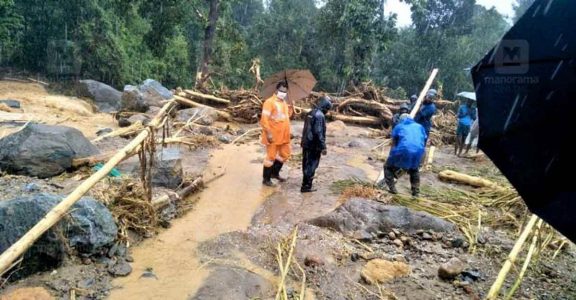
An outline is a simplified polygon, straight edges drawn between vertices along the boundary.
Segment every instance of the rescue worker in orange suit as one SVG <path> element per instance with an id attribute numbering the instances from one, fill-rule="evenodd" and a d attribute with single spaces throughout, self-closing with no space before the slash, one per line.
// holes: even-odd
<path id="1" fill-rule="evenodd" d="M 262 128 L 262 136 L 261 141 L 266 147 L 266 158 L 264 159 L 263 176 L 263 184 L 267 186 L 275 186 L 271 179 L 276 179 L 282 183 L 287 180 L 279 175 L 285 161 L 288 161 L 291 155 L 291 143 L 290 145 L 291 133 L 290 119 L 294 111 L 293 106 L 286 103 L 288 92 L 288 88 L 287 83 L 282 81 L 277 84 L 275 94 L 264 102 L 260 124 Z"/>

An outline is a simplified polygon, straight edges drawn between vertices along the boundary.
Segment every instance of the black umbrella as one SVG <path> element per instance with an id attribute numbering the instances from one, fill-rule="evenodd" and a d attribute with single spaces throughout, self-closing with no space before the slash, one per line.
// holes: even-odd
<path id="1" fill-rule="evenodd" d="M 576 241 L 576 183 L 573 179 L 576 169 L 576 151 L 568 145 L 574 143 L 572 137 L 576 136 L 576 32 L 576 4 L 569 0 L 536 0 L 521 19 L 506 34 L 497 46 L 488 53 L 472 70 L 478 103 L 480 131 L 480 148 L 487 154 L 519 192 L 531 211 L 539 216 L 573 241 Z"/>

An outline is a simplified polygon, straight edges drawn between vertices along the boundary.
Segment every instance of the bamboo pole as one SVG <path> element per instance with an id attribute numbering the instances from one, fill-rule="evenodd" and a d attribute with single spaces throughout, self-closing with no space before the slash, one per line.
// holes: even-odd
<path id="1" fill-rule="evenodd" d="M 504 299 L 507 300 L 512 299 L 514 294 L 520 285 L 523 279 L 529 265 L 532 259 L 532 256 L 534 253 L 538 239 L 543 220 L 539 219 L 535 230 L 533 234 L 532 242 L 529 249 L 523 265 L 521 270 L 514 284 Z"/>
<path id="2" fill-rule="evenodd" d="M 377 126 L 382 125 L 382 119 L 376 117 L 368 116 L 349 116 L 340 114 L 332 113 L 328 116 L 335 120 L 339 120 L 344 122 L 349 123 L 364 125 L 368 125 Z"/>
<path id="3" fill-rule="evenodd" d="M 439 179 L 446 181 L 451 181 L 469 185 L 475 187 L 480 187 L 478 188 L 487 187 L 501 190 L 505 189 L 496 183 L 486 179 L 479 177 L 471 176 L 466 174 L 460 173 L 450 170 L 444 170 L 438 174 Z"/>
<path id="4" fill-rule="evenodd" d="M 432 72 L 427 81 L 425 84 L 424 88 L 422 89 L 418 98 L 416 104 L 413 108 L 412 112 L 411 112 L 409 117 L 414 118 L 420 107 L 426 93 L 430 88 L 438 72 L 438 68 L 434 68 Z M 380 178 L 384 178 L 384 172 L 382 169 L 376 179 L 376 183 L 377 183 L 382 179 Z"/>
<path id="5" fill-rule="evenodd" d="M 506 277 L 512 266 L 516 260 L 518 254 L 521 250 L 524 244 L 536 222 L 539 218 L 535 215 L 532 215 L 523 231 L 518 239 L 515 244 L 503 266 L 499 273 L 497 278 L 493 284 L 486 298 L 488 300 L 496 300 L 501 287 L 503 284 Z"/>
<path id="6" fill-rule="evenodd" d="M 201 177 L 195 178 L 195 180 L 176 192 L 170 194 L 166 194 L 152 200 L 152 205 L 155 209 L 159 209 L 164 207 L 169 204 L 172 196 L 179 200 L 183 199 L 187 197 L 200 187 L 202 186 L 203 182 Z"/>
<path id="7" fill-rule="evenodd" d="M 424 87 L 421 91 L 416 103 L 411 112 L 410 115 L 411 118 L 414 118 L 419 110 L 421 106 L 423 100 L 427 92 L 430 88 L 438 72 L 438 69 L 433 69 L 433 70 L 426 83 Z"/>
<path id="8" fill-rule="evenodd" d="M 227 121 L 231 121 L 232 120 L 232 116 L 228 113 L 220 110 L 215 109 L 213 107 L 195 102 L 187 98 L 176 95 L 174 95 L 174 97 L 178 103 L 187 106 L 201 108 L 214 109 L 218 115 L 221 118 Z"/>
<path id="9" fill-rule="evenodd" d="M 151 122 L 149 127 L 144 130 L 127 145 L 114 156 L 98 171 L 91 176 L 81 184 L 70 194 L 51 210 L 33 227 L 28 232 L 9 248 L 0 255 L 0 274 L 6 272 L 13 262 L 26 252 L 27 249 L 32 246 L 35 241 L 60 220 L 77 201 L 97 183 L 108 175 L 112 169 L 142 143 L 152 133 L 150 132 L 160 125 L 167 114 L 174 106 L 174 100 L 165 105 Z"/>
<path id="10" fill-rule="evenodd" d="M 213 96 L 214 95 L 209 95 L 197 92 L 190 90 L 184 90 L 185 93 L 194 97 L 197 97 L 206 100 L 208 100 L 224 104 L 229 104 L 232 102 L 229 100 L 225 99 Z"/>

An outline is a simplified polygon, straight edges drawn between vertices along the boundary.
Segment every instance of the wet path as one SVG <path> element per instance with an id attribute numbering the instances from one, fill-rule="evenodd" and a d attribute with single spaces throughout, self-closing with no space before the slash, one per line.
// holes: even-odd
<path id="1" fill-rule="evenodd" d="M 117 279 L 113 283 L 118 289 L 114 289 L 109 299 L 187 299 L 195 294 L 209 273 L 200 263 L 196 254 L 197 244 L 227 232 L 247 229 L 255 213 L 265 200 L 275 191 L 271 188 L 266 188 L 261 185 L 261 169 L 259 145 L 245 145 L 237 146 L 229 145 L 215 152 L 205 173 L 205 178 L 211 178 L 226 169 L 225 175 L 212 182 L 204 191 L 197 195 L 198 199 L 193 210 L 183 217 L 174 221 L 171 228 L 148 240 L 133 249 L 132 254 L 135 260 L 132 273 L 129 277 Z M 158 279 L 140 277 L 147 268 L 152 268 Z"/>

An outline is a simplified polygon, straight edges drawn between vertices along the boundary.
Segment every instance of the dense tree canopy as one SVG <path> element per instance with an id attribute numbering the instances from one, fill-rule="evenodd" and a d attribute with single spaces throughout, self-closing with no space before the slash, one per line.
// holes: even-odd
<path id="1" fill-rule="evenodd" d="M 466 69 L 480 59 L 498 40 L 510 25 L 497 11 L 476 4 L 476 0 L 403 0 L 411 6 L 413 24 L 406 28 L 396 28 L 396 17 L 385 11 L 385 0 L 230 0 L 226 1 L 204 0 L 87 0 L 67 1 L 45 0 L 0 0 L 0 65 L 41 73 L 57 79 L 64 78 L 90 77 L 119 87 L 149 78 L 158 79 L 168 86 L 193 86 L 206 54 L 206 32 L 210 24 L 211 4 L 217 4 L 217 20 L 212 40 L 209 63 L 210 84 L 232 88 L 253 87 L 254 79 L 248 71 L 254 58 L 260 58 L 263 76 L 288 68 L 309 68 L 319 80 L 317 90 L 340 91 L 364 81 L 370 81 L 388 87 L 402 97 L 419 90 L 433 67 L 441 68 L 438 84 L 448 98 L 458 91 L 471 88 L 470 79 Z M 515 7 L 518 16 L 529 6 L 531 0 L 518 0 Z"/>

